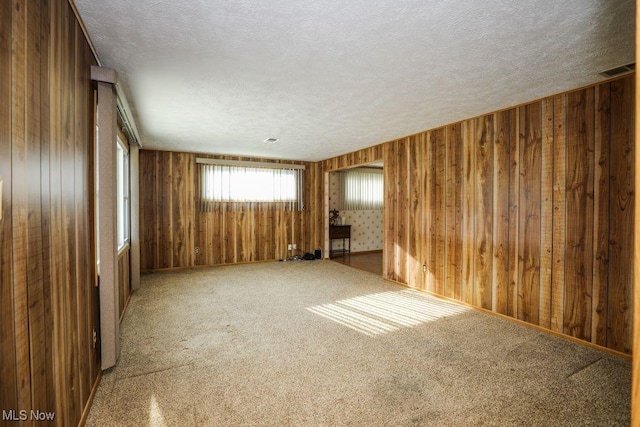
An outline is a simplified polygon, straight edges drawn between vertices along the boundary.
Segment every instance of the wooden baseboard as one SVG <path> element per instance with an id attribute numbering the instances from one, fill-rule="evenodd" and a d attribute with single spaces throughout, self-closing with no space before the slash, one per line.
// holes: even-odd
<path id="1" fill-rule="evenodd" d="M 536 325 L 499 313 L 447 297 L 425 290 L 409 286 L 410 285 L 383 277 L 384 280 L 404 287 L 410 289 L 421 292 L 440 299 L 484 313 L 527 327 L 561 338 L 601 351 L 606 352 L 624 359 L 631 361 L 632 359 L 632 355 L 615 350 L 587 341 L 568 335 L 564 334 Z"/>
<path id="2" fill-rule="evenodd" d="M 165 268 L 141 270 L 141 274 L 146 274 L 160 272 L 165 272 L 185 270 L 192 269 L 204 268 L 217 267 L 229 266 L 249 264 L 253 264 L 271 262 L 277 262 L 281 259 L 269 259 L 267 260 L 263 260 L 247 261 L 231 263 L 213 264 L 197 265 Z"/>
<path id="3" fill-rule="evenodd" d="M 129 305 L 130 299 L 131 301 L 131 296 L 133 292 L 133 290 L 130 290 L 130 291 L 127 298 L 125 302 L 125 305 L 121 315 L 120 316 L 119 320 L 120 322 L 121 323 L 123 319 Z"/>
<path id="4" fill-rule="evenodd" d="M 100 385 L 102 377 L 102 371 L 99 371 L 98 375 L 95 381 L 88 399 L 83 410 L 81 417 L 78 423 L 78 427 L 83 427 L 86 423 L 93 401 L 99 385 Z"/>

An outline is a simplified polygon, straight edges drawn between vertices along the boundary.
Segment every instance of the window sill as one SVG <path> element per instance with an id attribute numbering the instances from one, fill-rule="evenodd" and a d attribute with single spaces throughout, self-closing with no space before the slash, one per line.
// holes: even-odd
<path id="1" fill-rule="evenodd" d="M 125 245 L 118 249 L 117 255 L 118 259 L 122 254 L 130 249 L 130 244 L 128 241 Z"/>

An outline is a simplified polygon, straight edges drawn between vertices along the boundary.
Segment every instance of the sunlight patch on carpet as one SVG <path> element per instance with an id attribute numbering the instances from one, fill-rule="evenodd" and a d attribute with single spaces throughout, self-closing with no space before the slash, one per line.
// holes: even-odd
<path id="1" fill-rule="evenodd" d="M 337 301 L 333 303 L 319 305 L 306 308 L 311 312 L 369 336 L 374 336 L 416 326 L 439 319 L 464 313 L 471 309 L 452 304 L 413 290 L 401 290 L 365 295 Z"/>
<path id="2" fill-rule="evenodd" d="M 164 414 L 155 396 L 156 395 L 152 395 L 150 399 L 149 406 L 149 426 L 158 427 L 166 427 L 167 425 Z"/>

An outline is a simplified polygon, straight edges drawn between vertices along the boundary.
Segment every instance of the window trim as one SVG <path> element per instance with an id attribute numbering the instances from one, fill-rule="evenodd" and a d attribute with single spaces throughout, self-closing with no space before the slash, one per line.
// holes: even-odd
<path id="1" fill-rule="evenodd" d="M 124 181 L 122 199 L 119 193 L 119 185 L 117 181 L 116 185 L 116 209 L 117 217 L 116 226 L 117 250 L 119 254 L 127 248 L 130 244 L 131 237 L 130 226 L 131 219 L 130 218 L 130 157 L 129 148 L 123 141 L 119 134 L 117 137 L 116 156 L 116 168 L 120 169 L 120 160 L 118 154 L 119 147 L 123 152 L 122 176 Z M 119 222 L 121 213 L 124 221 L 123 228 L 123 241 L 120 243 L 120 237 Z M 124 201 L 124 212 L 121 212 L 120 200 Z M 116 181 L 120 180 L 120 174 L 117 173 Z"/>

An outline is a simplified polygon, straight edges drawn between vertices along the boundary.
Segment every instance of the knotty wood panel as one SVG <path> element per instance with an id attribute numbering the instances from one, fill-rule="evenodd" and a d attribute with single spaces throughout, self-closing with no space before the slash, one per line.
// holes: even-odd
<path id="1" fill-rule="evenodd" d="M 424 259 L 422 242 L 424 238 L 424 224 L 421 206 L 421 201 L 423 192 L 422 183 L 424 178 L 421 158 L 423 151 L 423 143 L 419 136 L 414 136 L 409 138 L 409 167 L 408 171 L 409 175 L 409 208 L 407 212 L 409 224 L 408 237 L 408 252 L 412 256 L 408 257 L 409 267 L 409 281 L 416 283 L 423 281 L 423 276 L 422 267 Z"/>
<path id="2" fill-rule="evenodd" d="M 509 259 L 508 255 L 509 241 L 509 192 L 510 150 L 509 142 L 511 137 L 511 111 L 497 112 L 494 117 L 494 135 L 493 146 L 494 153 L 493 194 L 493 260 L 491 281 L 494 287 L 494 301 L 493 310 L 502 314 L 507 314 L 508 300 L 509 270 Z"/>
<path id="3" fill-rule="evenodd" d="M 519 267 L 518 318 L 534 324 L 538 324 L 539 318 L 540 262 L 540 213 L 541 205 L 540 196 L 541 174 L 541 133 L 542 119 L 540 102 L 523 106 L 518 108 L 520 127 L 520 171 L 519 234 L 518 249 Z"/>
<path id="4" fill-rule="evenodd" d="M 383 277 L 488 309 L 552 330 L 628 353 L 631 349 L 631 312 L 633 185 L 633 110 L 634 76 L 623 78 L 435 129 L 323 161 L 324 171 L 353 166 L 360 160 L 383 155 L 385 184 Z M 418 260 L 421 255 L 427 268 L 421 278 Z M 421 196 L 417 190 L 416 180 L 421 180 Z M 420 238 L 420 222 L 425 230 Z"/>
<path id="5" fill-rule="evenodd" d="M 444 296 L 460 300 L 461 292 L 461 234 L 462 212 L 462 194 L 461 190 L 462 178 L 461 152 L 462 148 L 461 135 L 461 126 L 458 124 L 447 127 L 446 132 L 446 177 L 444 198 L 445 202 L 445 219 L 446 223 L 445 236 L 446 241 L 445 284 Z"/>
<path id="6" fill-rule="evenodd" d="M 610 126 L 611 132 L 610 155 L 611 166 L 610 170 L 609 243 L 609 291 L 608 298 L 609 304 L 608 317 L 609 331 L 607 337 L 607 346 L 620 351 L 631 352 L 633 277 L 633 246 L 634 196 L 634 151 L 636 144 L 634 139 L 633 116 L 627 112 L 633 111 L 635 91 L 633 78 L 626 78 L 611 83 L 611 116 Z"/>
<path id="7" fill-rule="evenodd" d="M 433 290 L 440 295 L 444 294 L 445 271 L 446 254 L 445 249 L 446 236 L 445 233 L 446 226 L 445 207 L 445 170 L 446 164 L 445 160 L 446 150 L 446 128 L 441 128 L 430 132 L 430 144 L 428 147 L 431 159 L 430 165 L 432 165 L 431 172 L 431 176 L 430 205 L 431 209 L 430 222 L 431 231 L 430 236 L 430 244 L 431 248 L 428 266 L 431 266 L 429 276 L 434 279 Z"/>
<path id="8" fill-rule="evenodd" d="M 397 209 L 396 200 L 398 181 L 395 174 L 397 169 L 396 142 L 391 142 L 384 145 L 384 154 L 385 162 L 383 170 L 384 188 L 384 210 L 383 217 L 384 229 L 383 272 L 383 276 L 391 280 L 395 280 L 396 276 L 395 261 L 397 258 L 395 251 L 395 245 L 390 243 L 396 241 L 395 234 L 395 228 L 397 216 L 395 215 Z M 425 284 L 423 280 L 413 284 L 416 288 L 424 289 Z"/>
<path id="9" fill-rule="evenodd" d="M 541 158 L 541 176 L 540 200 L 541 206 L 540 213 L 541 217 L 540 222 L 540 260 L 539 325 L 550 330 L 551 324 L 551 289 L 552 239 L 552 234 L 545 230 L 552 230 L 553 208 L 553 150 L 553 98 L 548 98 L 542 101 Z"/>
<path id="10" fill-rule="evenodd" d="M 593 318 L 591 334 L 593 342 L 606 347 L 608 310 L 609 262 L 609 200 L 610 196 L 609 187 L 610 165 L 610 94 L 611 88 L 610 84 L 605 83 L 596 88 L 595 99 L 596 112 L 595 121 L 595 146 L 594 209 L 594 236 L 593 277 L 594 285 L 592 302 Z"/>
<path id="11" fill-rule="evenodd" d="M 560 333 L 564 332 L 564 304 L 565 286 L 566 222 L 566 128 L 567 94 L 555 96 L 553 100 L 554 104 L 553 169 L 553 207 L 552 230 L 553 236 L 552 257 L 553 261 L 552 268 L 552 275 L 551 330 Z"/>
<path id="12" fill-rule="evenodd" d="M 520 146 L 519 142 L 520 128 L 520 122 L 517 107 L 509 111 L 511 117 L 509 139 L 508 143 L 510 148 L 509 191 L 509 235 L 507 244 L 508 246 L 509 280 L 507 295 L 507 315 L 511 317 L 518 318 L 518 299 L 519 277 L 519 225 L 520 207 L 519 203 L 520 195 Z"/>
<path id="13" fill-rule="evenodd" d="M 318 182 L 321 177 L 321 164 L 306 163 L 305 184 L 305 211 L 286 211 L 261 204 L 222 205 L 210 211 L 202 212 L 197 204 L 198 172 L 194 153 L 169 152 L 140 150 L 140 166 L 143 176 L 140 182 L 140 193 L 143 201 L 140 212 L 140 227 L 142 238 L 141 269 L 145 271 L 169 268 L 188 267 L 199 265 L 211 265 L 279 259 L 293 255 L 286 249 L 289 243 L 297 243 L 299 251 L 310 252 L 321 247 L 322 235 L 320 231 L 322 205 Z M 197 155 L 204 157 L 259 161 L 264 159 L 229 156 Z"/>
<path id="14" fill-rule="evenodd" d="M 93 216 L 93 171 L 94 97 L 89 72 L 95 61 L 68 2 L 14 0 L 0 3 L 0 173 L 4 182 L 2 216 L 0 223 L 0 322 L 0 370 L 0 404 L 4 410 L 33 409 L 56 412 L 55 424 L 60 425 L 77 425 L 99 373 L 99 356 L 93 346 L 93 332 L 97 325 L 98 300 L 94 285 L 95 263 Z"/>
<path id="15" fill-rule="evenodd" d="M 462 123 L 463 144 L 463 198 L 462 203 L 463 211 L 461 228 L 462 226 L 462 301 L 466 303 L 473 304 L 475 279 L 474 278 L 475 226 L 474 208 L 475 204 L 475 130 L 474 121 L 470 120 Z"/>
<path id="16" fill-rule="evenodd" d="M 423 266 L 435 265 L 435 246 L 434 241 L 435 237 L 434 220 L 437 213 L 433 210 L 436 197 L 434 190 L 435 182 L 435 152 L 434 148 L 435 140 L 435 135 L 429 131 L 422 134 L 421 143 L 421 153 L 422 161 L 417 163 L 418 167 L 421 163 L 423 172 L 421 186 L 423 195 L 419 208 L 417 220 L 423 224 L 423 236 L 421 236 L 423 251 Z M 422 288 L 432 292 L 435 290 L 435 278 L 434 271 L 427 271 L 425 275 L 423 269 L 423 278 L 416 278 L 415 286 L 420 287 L 420 283 L 424 283 Z"/>
<path id="17" fill-rule="evenodd" d="M 396 246 L 398 250 L 398 261 L 396 265 L 396 272 L 397 280 L 401 282 L 408 282 L 408 274 L 407 270 L 408 264 L 412 257 L 408 250 L 409 216 L 409 177 L 408 173 L 409 165 L 409 152 L 408 141 L 406 138 L 398 141 L 397 146 L 397 157 L 399 166 L 397 170 L 398 183 L 402 184 L 397 187 L 397 200 L 395 235 Z"/>
<path id="18" fill-rule="evenodd" d="M 493 217 L 492 213 L 493 207 L 493 150 L 494 128 L 493 115 L 487 115 L 474 120 L 475 138 L 472 146 L 474 151 L 475 163 L 475 179 L 473 191 L 475 195 L 474 205 L 470 207 L 474 210 L 475 230 L 475 246 L 472 256 L 474 264 L 473 304 L 488 309 L 492 308 L 493 289 L 492 282 L 493 270 Z"/>
<path id="19" fill-rule="evenodd" d="M 568 94 L 567 107 L 567 161 L 566 177 L 567 181 L 566 208 L 566 237 L 567 241 L 565 267 L 565 312 L 564 332 L 573 336 L 589 340 L 591 335 L 591 298 L 593 286 L 592 267 L 593 218 L 594 138 L 594 110 L 593 89 L 587 89 Z"/>

